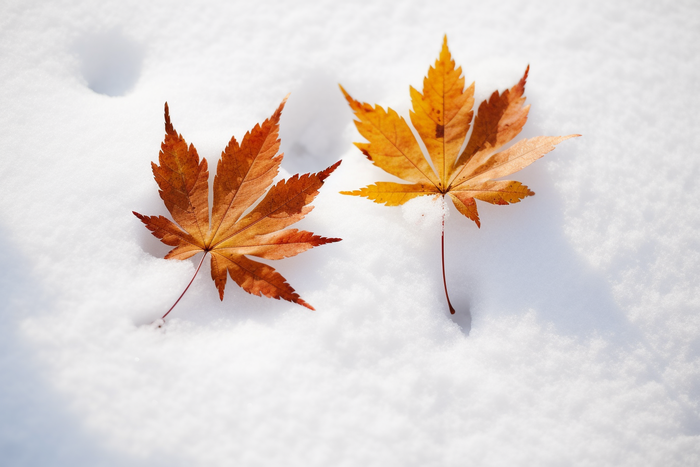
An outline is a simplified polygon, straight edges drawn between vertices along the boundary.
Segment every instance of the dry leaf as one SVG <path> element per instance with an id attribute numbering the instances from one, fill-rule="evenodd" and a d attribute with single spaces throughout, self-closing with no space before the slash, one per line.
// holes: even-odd
<path id="1" fill-rule="evenodd" d="M 279 154 L 279 119 L 287 99 L 285 98 L 273 115 L 245 135 L 240 145 L 233 136 L 219 160 L 213 186 L 213 203 L 210 221 L 207 159 L 200 159 L 194 146 L 187 144 L 183 137 L 176 132 L 170 120 L 168 105 L 165 104 L 165 136 L 159 156 L 159 165 L 152 163 L 154 177 L 160 189 L 159 193 L 175 223 L 162 216 L 146 216 L 133 212 L 157 238 L 167 245 L 174 247 L 164 258 L 183 260 L 204 252 L 197 271 L 207 253 L 211 254 L 211 274 L 222 300 L 228 275 L 248 293 L 291 301 L 313 310 L 294 290 L 281 275 L 268 265 L 248 258 L 250 256 L 273 260 L 293 256 L 319 245 L 340 241 L 340 238 L 326 238 L 309 232 L 285 228 L 300 220 L 313 209 L 310 205 L 327 177 L 338 167 L 340 161 L 325 170 L 315 174 L 297 175 L 277 183 L 268 191 L 278 170 L 284 154 Z M 254 205 L 264 195 L 264 199 Z"/>
<path id="2" fill-rule="evenodd" d="M 502 205 L 514 203 L 535 194 L 518 181 L 498 180 L 527 166 L 553 149 L 559 142 L 578 135 L 559 137 L 538 137 L 522 140 L 499 152 L 502 148 L 519 134 L 527 119 L 529 106 L 525 106 L 524 89 L 529 67 L 520 81 L 510 89 L 500 93 L 496 90 L 488 100 L 481 103 L 466 148 L 462 150 L 473 120 L 474 84 L 466 88 L 461 66 L 456 68 L 449 51 L 445 37 L 440 55 L 424 80 L 423 92 L 410 88 L 413 109 L 410 113 L 411 123 L 425 145 L 429 158 L 425 156 L 408 123 L 393 110 L 356 101 L 340 86 L 356 117 L 355 124 L 360 133 L 369 143 L 354 143 L 374 165 L 409 183 L 378 182 L 358 190 L 341 194 L 366 197 L 378 203 L 393 206 L 400 205 L 415 197 L 427 195 L 444 196 L 449 195 L 458 211 L 480 226 L 476 200 Z M 443 276 L 444 280 L 444 221 L 443 217 Z M 455 312 L 447 297 L 450 312 Z"/>

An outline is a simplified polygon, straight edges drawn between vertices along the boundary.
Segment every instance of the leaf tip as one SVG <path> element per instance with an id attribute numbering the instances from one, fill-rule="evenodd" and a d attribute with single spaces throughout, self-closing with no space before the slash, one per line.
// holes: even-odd
<path id="1" fill-rule="evenodd" d="M 580 134 L 569 134 L 571 135 L 562 136 L 558 143 L 555 144 L 557 144 L 560 142 L 562 142 L 568 139 L 579 137 L 583 136 Z"/>
<path id="2" fill-rule="evenodd" d="M 354 101 L 354 100 L 345 89 L 341 84 L 338 84 L 341 91 L 348 102 L 352 105 Z"/>
<path id="3" fill-rule="evenodd" d="M 337 167 L 341 164 L 342 160 L 337 161 L 337 162 L 318 174 L 319 179 L 323 182 L 327 179 L 329 175 L 335 171 Z"/>
<path id="4" fill-rule="evenodd" d="M 134 211 L 131 212 L 139 219 L 139 220 L 145 224 L 147 224 L 148 223 L 147 216 L 142 215 Z"/>
<path id="5" fill-rule="evenodd" d="M 339 84 L 341 91 L 346 99 L 352 110 L 356 115 L 362 110 L 372 112 L 374 109 L 369 105 L 356 100 Z"/>
<path id="6" fill-rule="evenodd" d="M 164 105 L 164 111 L 165 127 L 166 133 L 171 134 L 175 132 L 175 131 L 170 119 L 169 108 L 167 101 L 166 101 Z"/>
<path id="7" fill-rule="evenodd" d="M 279 117 L 287 102 L 289 97 L 291 94 L 291 92 L 290 92 L 283 98 L 276 112 L 275 111 L 275 116 Z"/>

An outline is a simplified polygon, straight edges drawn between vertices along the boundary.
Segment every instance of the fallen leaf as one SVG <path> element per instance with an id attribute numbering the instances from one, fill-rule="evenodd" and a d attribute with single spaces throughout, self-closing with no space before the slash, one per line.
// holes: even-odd
<path id="1" fill-rule="evenodd" d="M 318 236 L 310 232 L 285 228 L 300 220 L 314 208 L 308 204 L 314 200 L 325 180 L 339 165 L 340 161 L 320 172 L 313 174 L 295 175 L 289 179 L 280 181 L 270 188 L 284 155 L 279 153 L 279 120 L 287 98 L 285 98 L 273 115 L 247 133 L 240 144 L 233 136 L 218 162 L 213 184 L 213 202 L 210 221 L 209 203 L 208 166 L 206 159 L 200 159 L 195 147 L 187 144 L 184 138 L 176 132 L 171 122 L 167 102 L 165 106 L 165 136 L 159 155 L 159 165 L 152 163 L 153 174 L 159 187 L 159 193 L 174 221 L 162 216 L 146 216 L 133 212 L 157 238 L 167 245 L 174 247 L 164 258 L 184 260 L 203 252 L 196 275 L 206 255 L 211 254 L 211 274 L 222 301 L 228 275 L 247 292 L 255 295 L 287 300 L 312 309 L 295 291 L 280 274 L 267 264 L 250 259 L 248 255 L 273 260 L 294 256 L 316 246 L 342 240 Z"/>
<path id="2" fill-rule="evenodd" d="M 356 117 L 355 126 L 368 143 L 354 143 L 374 165 L 409 183 L 378 182 L 358 190 L 341 192 L 342 194 L 366 197 L 374 202 L 391 206 L 401 205 L 418 196 L 449 196 L 459 212 L 481 226 L 476 200 L 501 205 L 516 203 L 535 193 L 518 181 L 496 180 L 522 169 L 552 150 L 560 142 L 579 135 L 560 136 L 544 136 L 521 140 L 506 149 L 500 150 L 519 134 L 527 120 L 529 105 L 525 106 L 524 89 L 530 66 L 516 85 L 502 93 L 495 91 L 490 98 L 479 105 L 477 116 L 473 120 L 474 83 L 466 87 L 461 67 L 456 67 L 449 50 L 445 36 L 440 55 L 424 80 L 423 92 L 410 88 L 412 107 L 409 119 L 427 150 L 427 158 L 409 124 L 393 110 L 356 101 L 340 86 Z M 450 303 L 444 274 L 444 217 L 443 213 L 443 278 L 448 305 L 452 314 L 455 310 Z M 466 141 L 472 123 L 471 134 Z"/>

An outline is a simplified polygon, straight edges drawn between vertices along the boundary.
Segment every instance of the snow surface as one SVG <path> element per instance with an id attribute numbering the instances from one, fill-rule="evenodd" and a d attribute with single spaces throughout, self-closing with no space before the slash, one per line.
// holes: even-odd
<path id="1" fill-rule="evenodd" d="M 696 1 L 565 1 L 339 2 L 5 1 L 0 4 L 0 461 L 3 466 L 464 466 L 676 466 L 700 463 L 700 146 L 700 53 L 700 4 Z M 292 93 L 281 122 L 285 174 L 321 170 L 342 157 L 343 165 L 330 177 L 302 227 L 344 240 L 274 264 L 317 312 L 285 302 L 251 296 L 230 284 L 221 303 L 207 274 L 199 276 L 163 330 L 144 325 L 167 310 L 194 272 L 195 263 L 162 260 L 166 250 L 131 213 L 165 214 L 149 169 L 163 136 L 162 107 L 167 99 L 175 127 L 213 164 L 228 140 L 270 115 L 288 91 Z M 469 82 L 476 80 L 477 102 L 516 83 L 528 63 L 532 68 L 526 91 L 532 110 L 522 136 L 580 134 L 516 176 L 538 194 L 512 207 L 481 205 L 482 229 L 454 212 L 447 220 L 447 276 L 457 317 L 447 315 L 440 272 L 439 204 L 417 199 L 402 210 L 339 194 L 383 177 L 350 143 L 360 140 L 337 86 L 341 82 L 355 98 L 409 113 L 409 84 L 419 88 L 446 32 L 452 52 Z M 465 310 L 473 313 L 472 332 L 466 337 Z"/>

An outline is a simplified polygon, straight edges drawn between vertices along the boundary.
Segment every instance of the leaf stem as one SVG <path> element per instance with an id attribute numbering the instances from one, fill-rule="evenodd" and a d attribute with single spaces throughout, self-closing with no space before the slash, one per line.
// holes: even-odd
<path id="1" fill-rule="evenodd" d="M 443 195 L 442 218 L 441 243 L 442 270 L 443 281 L 447 303 L 451 314 L 455 314 L 455 310 L 452 305 L 450 301 L 446 283 L 445 268 L 445 257 L 444 253 L 445 247 L 444 243 L 445 221 L 445 200 Z"/>
<path id="2" fill-rule="evenodd" d="M 193 282 L 200 269 L 207 254 L 206 250 L 192 278 L 180 296 L 167 312 L 161 317 L 161 320 L 164 320 L 166 316 L 170 313 L 179 302 L 187 291 Z"/>

